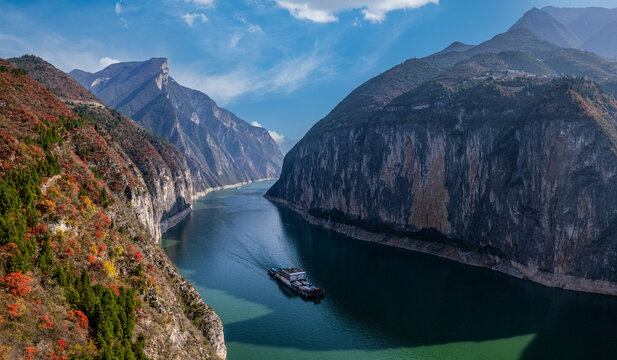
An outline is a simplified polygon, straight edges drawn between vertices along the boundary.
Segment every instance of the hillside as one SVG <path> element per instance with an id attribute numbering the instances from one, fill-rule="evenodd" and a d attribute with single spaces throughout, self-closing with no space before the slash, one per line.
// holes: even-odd
<path id="1" fill-rule="evenodd" d="M 252 126 L 228 111 L 217 106 L 215 102 L 203 93 L 181 86 L 169 74 L 166 58 L 154 58 L 143 62 L 131 62 L 114 64 L 94 74 L 87 75 L 82 71 L 71 72 L 82 85 L 109 105 L 157 134 L 171 141 L 185 154 L 194 180 L 194 186 L 197 192 L 204 192 L 216 187 L 277 177 L 282 163 L 282 155 L 278 147 L 266 129 Z"/>
<path id="2" fill-rule="evenodd" d="M 115 149 L 126 161 L 135 165 L 130 171 L 146 185 L 148 191 L 142 191 L 138 194 L 128 193 L 122 188 L 117 188 L 117 196 L 128 197 L 137 213 L 138 219 L 144 224 L 155 239 L 159 239 L 162 233 L 190 212 L 195 192 L 191 175 L 185 156 L 172 144 L 162 138 L 155 135 L 138 124 L 116 111 L 108 108 L 98 99 L 68 75 L 38 57 L 32 56 L 23 56 L 19 58 L 8 59 L 15 65 L 25 69 L 28 74 L 50 90 L 55 89 L 57 95 L 82 116 L 94 124 L 98 132 L 114 145 Z"/>
<path id="3" fill-rule="evenodd" d="M 142 199 L 148 188 L 121 147 L 103 131 L 98 121 L 72 110 L 42 85 L 8 62 L 0 60 L 0 174 L 0 315 L 0 354 L 7 359 L 80 358 L 127 359 L 199 357 L 210 358 L 225 357 L 221 319 L 201 299 L 194 288 L 182 278 L 141 222 L 135 210 L 143 206 L 134 199 Z M 59 94 L 71 94 L 71 90 L 57 88 Z"/>

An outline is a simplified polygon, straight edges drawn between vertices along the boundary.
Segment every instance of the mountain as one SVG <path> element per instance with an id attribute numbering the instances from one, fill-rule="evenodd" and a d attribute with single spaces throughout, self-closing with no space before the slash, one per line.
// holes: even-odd
<path id="1" fill-rule="evenodd" d="M 4 358 L 15 359 L 41 357 L 58 359 L 73 358 L 90 359 L 97 358 L 164 359 L 182 357 L 213 359 L 226 357 L 222 323 L 211 307 L 205 304 L 194 287 L 183 279 L 150 232 L 139 213 L 148 209 L 149 190 L 141 171 L 137 169 L 117 135 L 135 139 L 136 143 L 146 146 L 141 128 L 130 128 L 120 116 L 101 119 L 113 113 L 64 74 L 39 58 L 29 56 L 12 60 L 31 69 L 33 76 L 43 79 L 62 99 L 27 74 L 26 70 L 0 58 L 0 236 L 0 306 L 2 313 L 0 320 L 1 351 Z M 101 110 L 99 120 L 71 108 Z M 119 125 L 116 134 L 108 133 L 103 121 Z M 174 149 L 172 144 L 160 142 L 158 149 Z"/>
<path id="2" fill-rule="evenodd" d="M 430 253 L 470 264 L 487 267 L 546 285 L 617 295 L 617 235 L 612 229 L 617 217 L 617 207 L 612 205 L 617 161 L 617 103 L 614 98 L 617 64 L 594 54 L 553 44 L 523 25 L 466 50 L 440 53 L 425 58 L 408 60 L 359 86 L 311 129 L 285 157 L 281 177 L 267 192 L 266 197 L 298 212 L 310 221 L 358 238 Z"/>
<path id="3" fill-rule="evenodd" d="M 192 201 L 196 194 L 193 186 L 193 182 L 186 158 L 173 144 L 154 134 L 118 112 L 105 106 L 103 102 L 90 93 L 71 77 L 40 58 L 30 55 L 26 55 L 19 58 L 8 59 L 15 66 L 25 69 L 28 74 L 58 96 L 84 118 L 88 118 L 96 127 L 97 131 L 116 147 L 116 151 L 129 163 L 134 165 L 129 168 L 134 176 L 144 182 L 147 188 L 132 193 L 125 187 L 116 186 L 116 194 L 130 201 L 139 221 L 144 224 L 155 239 L 160 239 L 162 233 L 191 211 Z M 102 172 L 100 176 L 114 176 Z"/>
<path id="4" fill-rule="evenodd" d="M 379 112 L 394 98 L 411 90 L 477 55 L 502 52 L 509 53 L 515 52 L 528 54 L 524 56 L 539 59 L 546 67 L 546 75 L 557 74 L 570 74 L 580 76 L 591 76 L 593 80 L 604 83 L 617 82 L 617 64 L 594 54 L 578 50 L 562 48 L 542 38 L 526 27 L 509 30 L 465 51 L 439 53 L 423 58 L 411 59 L 373 78 L 356 88 L 323 119 L 315 124 L 304 137 L 319 136 L 323 131 L 352 126 L 371 121 L 371 116 Z M 531 70 L 521 67 L 525 65 L 512 62 L 509 69 L 513 71 Z"/>
<path id="5" fill-rule="evenodd" d="M 193 179 L 195 190 L 200 193 L 222 186 L 278 177 L 282 161 L 282 155 L 278 147 L 266 129 L 251 126 L 228 111 L 217 106 L 215 102 L 203 93 L 181 86 L 169 75 L 167 58 L 154 58 L 143 62 L 129 62 L 113 64 L 93 75 L 74 69 L 70 74 L 87 89 L 107 104 L 159 135 L 171 141 L 186 155 Z"/>
<path id="6" fill-rule="evenodd" d="M 526 13 L 511 29 L 526 27 L 545 39 L 559 46 L 593 52 L 603 57 L 612 59 L 617 57 L 617 41 L 614 35 L 617 28 L 617 9 L 609 9 L 593 7 L 587 8 L 570 8 L 546 7 L 542 9 L 534 8 Z"/>
<path id="7" fill-rule="evenodd" d="M 534 8 L 529 11 L 511 27 L 511 30 L 524 27 L 530 29 L 543 38 L 559 46 L 563 47 L 576 48 L 580 46 L 581 41 L 577 36 L 573 34 L 561 23 L 556 20 L 548 13 L 537 8 Z"/>
<path id="8" fill-rule="evenodd" d="M 445 54 L 451 52 L 456 52 L 465 51 L 470 49 L 474 47 L 476 45 L 470 45 L 466 44 L 456 41 L 451 44 L 447 47 L 441 51 L 435 54 L 436 55 Z"/>

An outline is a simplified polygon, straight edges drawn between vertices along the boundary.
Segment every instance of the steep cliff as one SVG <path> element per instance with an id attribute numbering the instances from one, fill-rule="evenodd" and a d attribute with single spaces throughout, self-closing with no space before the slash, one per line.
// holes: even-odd
<path id="1" fill-rule="evenodd" d="M 522 27 L 467 50 L 411 60 L 371 80 L 354 91 L 325 118 L 316 124 L 286 156 L 281 177 L 265 196 L 298 211 L 311 221 L 359 238 L 431 253 L 476 265 L 486 266 L 548 285 L 587 291 L 617 294 L 617 235 L 613 231 L 617 210 L 611 203 L 615 193 L 617 162 L 616 104 L 613 96 L 591 81 L 574 78 L 552 78 L 566 68 L 577 74 L 587 73 L 598 82 L 614 78 L 614 65 L 592 54 L 558 48 Z"/>
<path id="2" fill-rule="evenodd" d="M 171 141 L 186 155 L 194 181 L 194 186 L 197 192 L 202 193 L 210 189 L 227 185 L 277 177 L 282 163 L 282 156 L 278 147 L 266 129 L 250 125 L 230 112 L 217 106 L 215 102 L 203 93 L 179 85 L 169 74 L 167 58 L 154 58 L 148 61 L 120 63 L 112 65 L 94 74 L 89 75 L 82 71 L 70 72 L 81 84 L 112 107 L 135 120 L 155 133 Z"/>
<path id="3" fill-rule="evenodd" d="M 193 181 L 185 156 L 172 144 L 162 138 L 155 135 L 138 124 L 116 111 L 108 108 L 98 99 L 67 74 L 57 69 L 37 56 L 26 55 L 19 58 L 8 59 L 15 65 L 26 70 L 29 75 L 44 85 L 82 116 L 89 119 L 95 128 L 127 163 L 131 164 L 129 170 L 139 183 L 144 184 L 143 188 L 134 191 L 130 188 L 118 186 L 115 191 L 117 195 L 128 199 L 137 217 L 147 228 L 154 239 L 159 239 L 162 233 L 179 221 L 184 216 L 190 212 L 194 194 Z"/>
<path id="4" fill-rule="evenodd" d="M 131 359 L 204 358 L 224 358 L 226 354 L 221 321 L 211 308 L 203 302 L 193 287 L 184 280 L 135 215 L 136 206 L 146 206 L 148 189 L 121 147 L 97 130 L 99 123 L 72 110 L 42 85 L 8 62 L 0 59 L 0 199 L 0 352 L 3 358 L 78 358 Z"/>

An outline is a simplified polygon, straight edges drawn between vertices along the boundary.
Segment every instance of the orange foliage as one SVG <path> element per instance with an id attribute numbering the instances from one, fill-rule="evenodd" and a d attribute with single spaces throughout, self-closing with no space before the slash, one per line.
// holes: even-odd
<path id="1" fill-rule="evenodd" d="M 71 310 L 68 313 L 69 318 L 75 321 L 76 321 L 76 325 L 81 327 L 87 330 L 89 325 L 89 321 L 87 317 L 82 311 L 78 310 L 75 311 Z"/>
<path id="2" fill-rule="evenodd" d="M 19 308 L 19 304 L 17 303 L 15 304 L 11 304 L 7 305 L 8 309 L 6 313 L 7 315 L 12 317 L 16 317 L 20 315 Z"/>
<path id="3" fill-rule="evenodd" d="M 39 350 L 36 348 L 27 347 L 25 348 L 27 355 L 26 360 L 32 360 L 37 353 L 38 355 Z"/>
<path id="4" fill-rule="evenodd" d="M 31 292 L 31 288 L 29 287 L 31 279 L 20 271 L 11 273 L 1 278 L 0 279 L 0 284 L 9 288 L 10 292 L 15 296 L 23 296 L 26 294 Z"/>

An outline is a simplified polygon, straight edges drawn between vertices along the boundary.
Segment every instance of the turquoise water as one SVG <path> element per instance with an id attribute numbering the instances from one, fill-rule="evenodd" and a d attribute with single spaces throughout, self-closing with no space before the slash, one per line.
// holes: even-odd
<path id="1" fill-rule="evenodd" d="M 261 197 L 272 182 L 265 182 L 211 193 L 195 202 L 193 214 L 163 235 L 163 247 L 184 276 L 190 280 L 221 317 L 224 324 L 229 359 L 475 359 L 617 359 L 617 298 L 550 289 L 484 269 L 474 268 L 439 258 L 360 241 L 308 224 L 291 211 L 273 204 Z M 314 283 L 326 290 L 326 297 L 319 302 L 305 301 L 274 282 L 266 273 L 269 267 L 298 266 L 306 270 Z"/>

